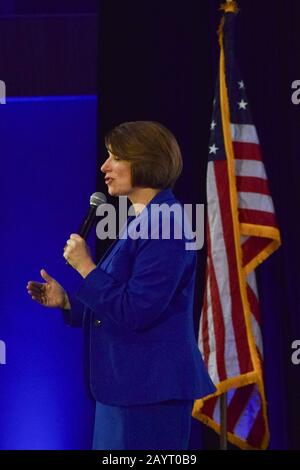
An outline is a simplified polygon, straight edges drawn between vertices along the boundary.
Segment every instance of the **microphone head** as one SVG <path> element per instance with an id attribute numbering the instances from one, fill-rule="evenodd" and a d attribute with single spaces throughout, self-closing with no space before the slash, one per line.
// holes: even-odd
<path id="1" fill-rule="evenodd" d="M 106 203 L 106 197 L 103 193 L 99 192 L 94 192 L 90 197 L 90 205 L 98 207 L 100 204 Z"/>

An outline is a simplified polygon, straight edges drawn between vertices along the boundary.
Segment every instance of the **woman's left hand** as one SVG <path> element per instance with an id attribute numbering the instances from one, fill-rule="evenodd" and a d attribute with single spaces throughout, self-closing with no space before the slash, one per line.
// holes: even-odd
<path id="1" fill-rule="evenodd" d="M 75 269 L 85 278 L 96 266 L 92 260 L 89 248 L 84 239 L 77 234 L 71 234 L 69 238 L 66 243 L 63 256 L 74 269 Z"/>

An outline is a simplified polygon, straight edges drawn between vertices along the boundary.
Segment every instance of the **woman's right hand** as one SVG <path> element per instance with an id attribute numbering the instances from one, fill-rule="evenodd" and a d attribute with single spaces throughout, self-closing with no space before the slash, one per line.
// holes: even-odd
<path id="1" fill-rule="evenodd" d="M 41 276 L 46 282 L 42 283 L 35 281 L 29 281 L 27 285 L 28 294 L 36 301 L 42 305 L 48 307 L 53 307 L 65 309 L 71 309 L 70 303 L 66 292 L 62 286 L 43 269 L 40 272 Z"/>

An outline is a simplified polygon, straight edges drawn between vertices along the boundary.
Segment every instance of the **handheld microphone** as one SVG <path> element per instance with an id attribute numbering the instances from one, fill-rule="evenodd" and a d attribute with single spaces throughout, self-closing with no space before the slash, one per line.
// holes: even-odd
<path id="1" fill-rule="evenodd" d="M 78 232 L 79 235 L 84 239 L 86 239 L 95 221 L 96 217 L 96 211 L 98 206 L 102 204 L 106 203 L 106 197 L 103 193 L 99 192 L 96 192 L 91 195 L 90 200 L 90 206 L 87 214 Z"/>
<path id="2" fill-rule="evenodd" d="M 103 193 L 99 192 L 96 192 L 91 195 L 90 200 L 90 206 L 87 214 L 84 220 L 79 229 L 78 234 L 84 239 L 86 239 L 96 219 L 96 211 L 98 206 L 102 204 L 106 203 L 106 197 Z M 66 261 L 66 264 L 69 265 L 68 261 Z M 65 249 L 66 247 L 68 245 L 65 245 Z"/>

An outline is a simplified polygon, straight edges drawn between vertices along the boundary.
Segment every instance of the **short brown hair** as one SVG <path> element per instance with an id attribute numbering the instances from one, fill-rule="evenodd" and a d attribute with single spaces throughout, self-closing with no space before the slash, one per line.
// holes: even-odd
<path id="1" fill-rule="evenodd" d="M 172 187 L 182 171 L 182 158 L 179 146 L 174 136 L 168 129 L 158 122 L 150 121 L 135 121 L 120 124 L 109 132 L 105 139 L 105 146 L 115 155 L 121 159 L 131 162 L 131 168 L 132 186 L 147 187 L 162 189 Z"/>

